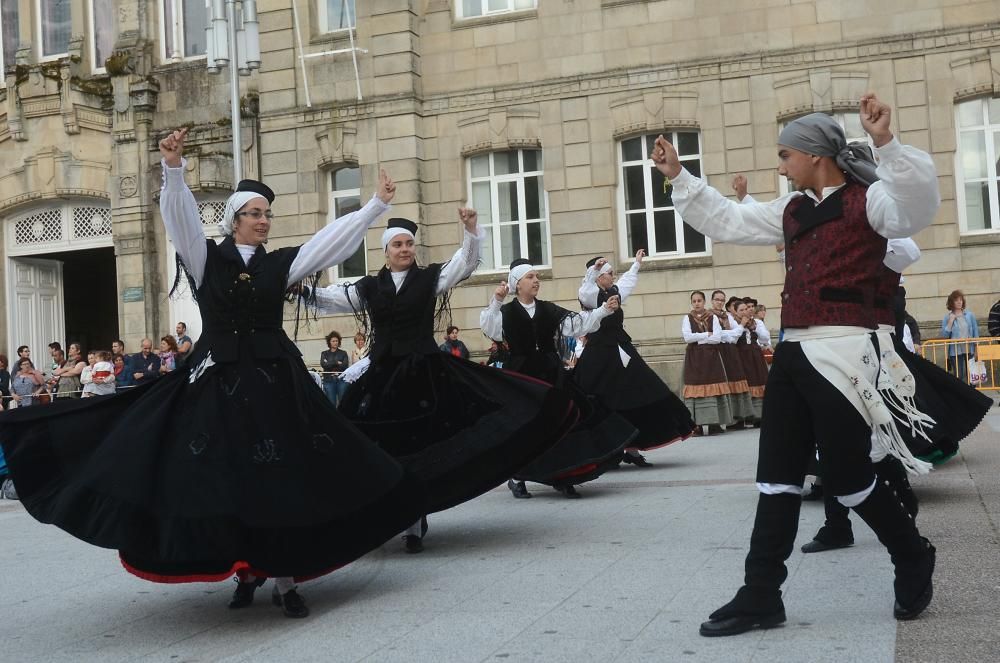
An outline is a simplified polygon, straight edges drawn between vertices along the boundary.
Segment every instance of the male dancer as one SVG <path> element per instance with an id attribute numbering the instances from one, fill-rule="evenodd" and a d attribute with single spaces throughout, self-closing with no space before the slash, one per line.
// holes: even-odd
<path id="1" fill-rule="evenodd" d="M 908 454 L 878 389 L 881 353 L 893 347 L 887 335 L 878 336 L 873 304 L 888 238 L 909 237 L 930 224 L 940 203 L 933 160 L 925 152 L 900 144 L 889 130 L 891 108 L 869 93 L 860 102 L 860 123 L 872 137 L 880 162 L 876 169 L 862 151 L 848 147 L 842 128 L 830 117 L 819 113 L 794 120 L 782 130 L 778 142 L 779 173 L 792 179 L 797 190 L 768 203 L 738 204 L 683 169 L 673 146 L 660 136 L 651 155 L 657 169 L 672 181 L 672 200 L 687 224 L 720 242 L 786 246 L 786 277 L 782 300 L 783 343 L 777 348 L 767 384 L 757 475 L 760 496 L 746 564 L 745 582 L 732 601 L 710 615 L 699 631 L 706 636 L 726 636 L 778 625 L 786 621 L 780 588 L 788 573 L 784 563 L 794 544 L 806 467 L 816 439 L 828 490 L 865 520 L 888 549 L 895 567 L 895 618 L 912 620 L 931 601 L 935 548 L 917 532 L 914 522 L 884 485 L 877 481 L 870 459 L 871 435 L 914 468 L 927 469 Z M 829 430 L 839 431 L 832 441 Z"/>

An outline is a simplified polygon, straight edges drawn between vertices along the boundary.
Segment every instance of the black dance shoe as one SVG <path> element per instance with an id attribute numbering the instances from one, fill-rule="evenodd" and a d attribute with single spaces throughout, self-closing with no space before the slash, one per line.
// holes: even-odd
<path id="1" fill-rule="evenodd" d="M 936 548 L 925 538 L 921 537 L 924 545 L 924 551 L 918 560 L 906 561 L 893 559 L 895 566 L 895 575 L 894 588 L 896 597 L 893 613 L 897 620 L 911 620 L 917 617 L 929 604 L 933 597 L 933 587 L 932 580 L 936 559 Z"/>
<path id="2" fill-rule="evenodd" d="M 743 430 L 747 427 L 745 421 L 738 421 L 733 424 L 726 427 L 726 431 L 732 431 Z"/>
<path id="3" fill-rule="evenodd" d="M 523 499 L 530 498 L 533 496 L 527 490 L 524 481 L 519 481 L 515 482 L 513 479 L 509 479 L 507 485 L 514 498 Z"/>
<path id="4" fill-rule="evenodd" d="M 570 485 L 559 485 L 554 487 L 555 490 L 561 493 L 567 498 L 574 499 L 578 499 L 582 497 L 580 493 L 576 490 L 574 486 Z"/>
<path id="5" fill-rule="evenodd" d="M 740 588 L 733 600 L 711 614 L 708 621 L 701 624 L 699 632 L 703 637 L 715 637 L 737 635 L 758 628 L 764 629 L 776 627 L 784 623 L 786 618 L 780 590 L 774 589 L 754 588 L 745 586 Z"/>
<path id="6" fill-rule="evenodd" d="M 404 535 L 403 538 L 405 552 L 409 554 L 414 554 L 422 552 L 424 549 L 422 542 L 422 537 L 414 535 Z"/>
<path id="7" fill-rule="evenodd" d="M 237 609 L 247 607 L 252 604 L 254 596 L 255 590 L 264 584 L 267 578 L 261 578 L 250 581 L 240 581 L 238 577 L 233 579 L 237 582 L 237 587 L 228 606 L 231 609 Z"/>
<path id="8" fill-rule="evenodd" d="M 633 455 L 626 452 L 623 453 L 622 462 L 635 465 L 637 467 L 651 467 L 654 465 L 648 461 L 640 454 Z"/>
<path id="9" fill-rule="evenodd" d="M 853 545 L 854 541 L 834 543 L 825 542 L 815 538 L 808 542 L 801 547 L 801 552 L 808 554 L 809 553 L 814 553 L 823 552 L 831 550 L 849 547 Z"/>
<path id="10" fill-rule="evenodd" d="M 309 609 L 305 604 L 303 598 L 298 594 L 294 588 L 281 595 L 275 585 L 272 595 L 272 601 L 274 605 L 282 607 L 286 617 L 293 618 L 303 618 L 309 615 Z"/>
<path id="11" fill-rule="evenodd" d="M 717 424 L 709 424 L 707 435 L 715 435 L 724 433 L 725 431 L 721 425 Z"/>

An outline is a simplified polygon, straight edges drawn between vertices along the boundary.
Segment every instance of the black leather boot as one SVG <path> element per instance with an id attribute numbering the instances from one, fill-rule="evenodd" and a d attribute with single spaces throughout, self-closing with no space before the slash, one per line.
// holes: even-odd
<path id="1" fill-rule="evenodd" d="M 758 628 L 770 628 L 782 624 L 786 619 L 780 588 L 787 576 L 785 561 L 791 553 L 796 535 L 801 499 L 799 495 L 785 494 L 770 495 L 760 494 L 750 546 L 745 565 L 745 584 L 737 593 L 733 600 L 711 614 L 709 620 L 701 625 L 699 634 L 709 637 L 734 635 Z"/>
<path id="2" fill-rule="evenodd" d="M 295 588 L 291 589 L 284 594 L 280 594 L 276 585 L 272 593 L 272 601 L 274 605 L 282 607 L 284 615 L 290 618 L 303 618 L 309 615 L 309 609 L 305 604 L 303 599 L 297 592 Z"/>
<path id="3" fill-rule="evenodd" d="M 803 545 L 801 549 L 802 553 L 811 553 L 820 552 L 852 546 L 854 542 L 852 527 L 849 517 L 850 510 L 838 502 L 835 496 L 827 492 L 824 496 L 825 523 L 810 542 Z"/>
<path id="4" fill-rule="evenodd" d="M 521 499 L 530 498 L 533 496 L 527 491 L 525 482 L 521 481 L 516 481 L 509 479 L 507 485 L 513 496 L 513 497 Z"/>
<path id="5" fill-rule="evenodd" d="M 936 550 L 926 538 L 920 536 L 914 521 L 905 510 L 896 496 L 880 479 L 871 495 L 854 509 L 871 528 L 888 551 L 895 568 L 894 590 L 895 594 L 894 616 L 898 619 L 907 620 L 915 618 L 928 606 L 933 596 L 932 578 L 936 559 Z"/>
<path id="6" fill-rule="evenodd" d="M 237 609 L 247 607 L 252 604 L 254 596 L 255 590 L 264 584 L 267 578 L 260 578 L 250 581 L 242 581 L 238 577 L 233 579 L 237 582 L 237 587 L 228 606 L 231 609 Z"/>

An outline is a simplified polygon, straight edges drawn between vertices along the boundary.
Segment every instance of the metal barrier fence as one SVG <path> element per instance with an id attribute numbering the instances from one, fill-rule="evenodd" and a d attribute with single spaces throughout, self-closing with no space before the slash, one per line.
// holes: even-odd
<path id="1" fill-rule="evenodd" d="M 926 359 L 946 370 L 952 375 L 982 391 L 1000 391 L 1000 338 L 985 337 L 966 339 L 930 339 L 924 341 L 919 350 L 920 354 Z M 985 379 L 979 380 L 969 369 L 968 360 L 981 361 L 985 374 Z"/>

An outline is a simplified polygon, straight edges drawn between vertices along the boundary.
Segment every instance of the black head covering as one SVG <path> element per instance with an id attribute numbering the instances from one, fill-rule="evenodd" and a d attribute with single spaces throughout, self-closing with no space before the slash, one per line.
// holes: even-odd
<path id="1" fill-rule="evenodd" d="M 589 268 L 595 265 L 597 261 L 603 258 L 603 256 L 596 256 L 588 261 L 586 264 L 586 268 L 590 269 Z"/>
<path id="2" fill-rule="evenodd" d="M 274 192 L 267 186 L 261 182 L 249 179 L 240 180 L 235 192 L 250 192 L 258 194 L 263 197 L 271 204 L 274 202 L 275 196 Z"/>
<path id="3" fill-rule="evenodd" d="M 416 235 L 418 228 L 417 224 L 405 218 L 395 217 L 397 218 L 389 218 L 387 225 L 387 229 L 396 228 L 400 228 L 409 231 L 411 234 Z"/>
<path id="4" fill-rule="evenodd" d="M 519 258 L 510 263 L 509 270 L 513 270 L 516 267 L 520 265 L 529 265 L 532 263 L 527 259 L 523 258 Z"/>

